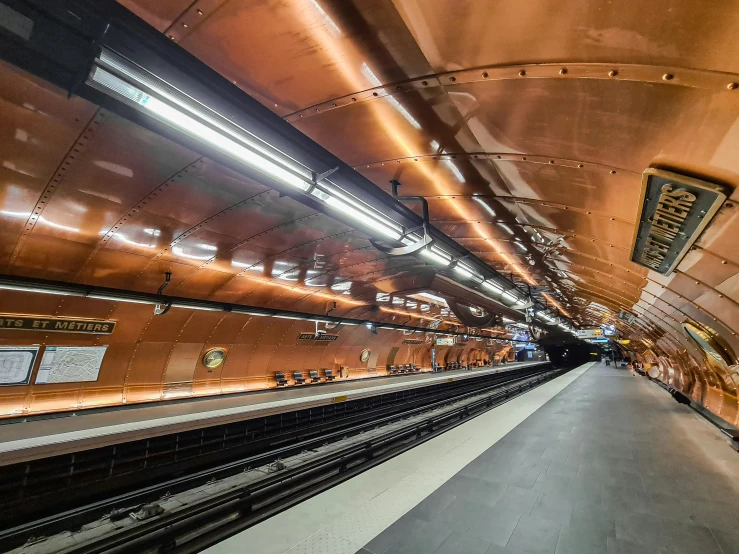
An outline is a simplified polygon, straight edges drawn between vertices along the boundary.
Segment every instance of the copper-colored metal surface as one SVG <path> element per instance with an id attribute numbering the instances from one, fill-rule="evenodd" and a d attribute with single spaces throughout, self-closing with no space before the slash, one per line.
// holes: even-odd
<path id="1" fill-rule="evenodd" d="M 739 227 L 736 186 L 739 179 L 739 60 L 734 49 L 739 23 L 729 5 L 667 1 L 606 5 L 585 0 L 563 7 L 544 2 L 378 0 L 371 2 L 336 0 L 121 0 L 122 4 L 388 191 L 391 178 L 403 183 L 402 194 L 428 197 L 433 224 L 487 263 L 525 283 L 546 286 L 549 301 L 585 326 L 612 322 L 644 360 L 659 366 L 660 378 L 737 424 L 736 368 L 716 367 L 687 335 L 681 324 L 689 320 L 712 328 L 739 353 Z M 414 258 L 386 259 L 362 234 L 147 130 L 4 65 L 0 67 L 0 152 L 0 264 L 4 273 L 155 292 L 167 271 L 174 273 L 167 293 L 322 314 L 336 300 L 334 315 L 426 325 L 435 317 L 448 329 L 455 321 L 433 304 L 426 313 L 409 296 L 421 289 L 475 302 L 463 289 L 440 286 L 429 267 Z M 5 415 L 270 387 L 274 372 L 346 367 L 350 378 L 370 375 L 391 363 L 430 363 L 430 344 L 404 345 L 399 333 L 342 326 L 336 343 L 300 344 L 295 338 L 313 324 L 177 309 L 160 318 L 139 305 L 1 291 L 0 312 L 117 319 L 114 335 L 94 338 L 0 332 L 0 344 L 110 344 L 98 383 L 0 388 L 0 413 Z M 665 277 L 629 261 L 639 204 L 641 173 L 650 166 L 669 169 L 727 185 L 733 194 L 673 274 Z M 486 359 L 501 347 L 472 342 L 463 348 L 437 349 L 438 361 Z M 197 360 L 213 346 L 227 349 L 226 364 L 210 372 Z M 619 308 L 638 315 L 633 325 L 616 318 Z M 358 360 L 364 348 L 373 352 L 367 363 Z"/>

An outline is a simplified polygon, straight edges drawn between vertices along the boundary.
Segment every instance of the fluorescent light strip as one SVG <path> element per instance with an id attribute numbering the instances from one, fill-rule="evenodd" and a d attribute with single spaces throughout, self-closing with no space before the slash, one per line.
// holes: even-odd
<path id="1" fill-rule="evenodd" d="M 393 240 L 399 240 L 402 235 L 387 224 L 376 219 L 367 214 L 363 213 L 354 207 L 343 201 L 320 190 L 314 189 L 311 193 L 311 195 L 323 200 L 328 206 L 351 218 L 358 223 L 366 225 L 375 231 Z"/>
<path id="2" fill-rule="evenodd" d="M 98 294 L 88 294 L 87 298 L 97 299 L 118 302 L 124 302 L 144 304 L 155 304 L 156 302 L 152 300 L 146 300 L 127 297 L 120 296 L 116 295 Z"/>
<path id="3" fill-rule="evenodd" d="M 77 296 L 84 296 L 81 294 L 77 294 L 72 292 L 60 290 L 47 289 L 35 287 L 28 287 L 21 285 L 0 284 L 0 289 L 6 290 L 26 292 L 32 292 L 46 294 L 59 295 L 68 296 L 66 295 Z"/>
<path id="4" fill-rule="evenodd" d="M 512 302 L 516 302 L 520 299 L 518 297 L 508 291 L 507 291 L 502 294 L 502 297 Z"/>
<path id="5" fill-rule="evenodd" d="M 358 326 L 359 324 L 360 323 L 349 322 L 344 321 L 340 322 L 341 325 L 352 326 Z"/>
<path id="6" fill-rule="evenodd" d="M 180 303 L 172 303 L 171 306 L 175 308 L 190 309 L 208 311 L 223 311 L 222 308 L 211 307 L 207 306 L 190 304 Z M 165 300 L 165 298 L 162 299 Z"/>
<path id="7" fill-rule="evenodd" d="M 103 49 L 98 62 L 107 69 L 111 69 L 131 81 L 146 88 L 155 94 L 189 112 L 197 118 L 227 134 L 251 149 L 292 171 L 303 176 L 306 180 L 310 180 L 312 175 L 310 170 L 277 149 L 265 142 L 249 131 L 235 124 L 228 118 L 206 106 L 194 98 L 176 89 L 157 77 L 139 68 L 120 57 L 108 51 Z"/>
<path id="8" fill-rule="evenodd" d="M 498 294 L 499 294 L 503 292 L 503 288 L 496 283 L 489 281 L 483 281 L 482 286 L 489 289 Z"/>
<path id="9" fill-rule="evenodd" d="M 297 320 L 303 320 L 307 318 L 299 317 L 284 315 L 273 315 L 272 317 L 284 319 Z"/>
<path id="10" fill-rule="evenodd" d="M 420 255 L 436 263 L 444 266 L 448 266 L 451 262 L 451 257 L 447 258 L 440 254 L 428 248 L 424 248 L 419 251 Z"/>
<path id="11" fill-rule="evenodd" d="M 214 148 L 231 158 L 263 173 L 284 184 L 303 191 L 309 190 L 310 185 L 307 181 L 261 155 L 250 150 L 218 131 L 207 126 L 196 119 L 159 99 L 149 95 L 102 68 L 97 67 L 93 70 L 92 82 L 96 87 L 124 98 L 142 108 L 145 112 L 181 132 L 192 137 L 201 142 Z"/>

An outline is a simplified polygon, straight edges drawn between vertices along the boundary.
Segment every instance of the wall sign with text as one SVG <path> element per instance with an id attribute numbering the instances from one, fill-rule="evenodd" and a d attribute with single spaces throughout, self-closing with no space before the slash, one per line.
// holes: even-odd
<path id="1" fill-rule="evenodd" d="M 300 333 L 297 340 L 320 341 L 324 342 L 329 341 L 334 341 L 338 339 L 339 335 L 331 335 L 323 333 L 316 334 L 312 333 Z"/>
<path id="2" fill-rule="evenodd" d="M 632 261 L 666 276 L 674 270 L 726 199 L 725 189 L 717 185 L 670 172 L 649 168 L 643 174 L 640 210 L 632 247 Z"/>
<path id="3" fill-rule="evenodd" d="M 108 320 L 96 320 L 73 318 L 38 317 L 34 316 L 5 314 L 0 314 L 0 331 L 31 331 L 77 333 L 86 334 L 99 334 L 108 335 L 114 332 L 116 322 Z"/>

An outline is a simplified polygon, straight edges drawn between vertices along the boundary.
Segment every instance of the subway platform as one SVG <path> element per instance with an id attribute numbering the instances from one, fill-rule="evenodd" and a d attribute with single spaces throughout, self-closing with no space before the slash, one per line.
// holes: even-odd
<path id="1" fill-rule="evenodd" d="M 739 554 L 739 457 L 718 430 L 688 407 L 676 403 L 662 388 L 626 370 L 589 363 L 482 415 L 340 485 L 206 550 L 210 554 L 220 554 L 249 551 L 264 554 L 414 554 L 575 554 L 678 553 Z"/>

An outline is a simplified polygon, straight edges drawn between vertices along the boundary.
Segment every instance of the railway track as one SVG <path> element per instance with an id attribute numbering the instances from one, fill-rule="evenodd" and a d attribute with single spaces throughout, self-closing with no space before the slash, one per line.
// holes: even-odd
<path id="1" fill-rule="evenodd" d="M 424 402 L 409 398 L 407 408 L 380 415 L 382 404 L 366 416 L 372 420 L 344 422 L 343 426 L 303 440 L 291 441 L 251 455 L 79 506 L 0 531 L 0 542 L 6 552 L 37 554 L 56 552 L 80 554 L 86 553 L 197 552 L 444 432 L 455 426 L 563 373 L 570 368 L 556 369 L 543 365 L 470 380 L 447 395 L 427 394 Z"/>

